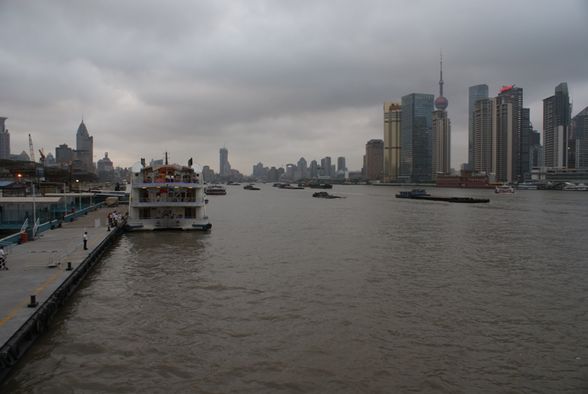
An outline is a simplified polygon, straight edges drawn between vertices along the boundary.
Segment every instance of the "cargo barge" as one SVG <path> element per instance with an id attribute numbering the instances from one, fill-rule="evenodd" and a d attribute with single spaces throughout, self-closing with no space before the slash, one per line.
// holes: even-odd
<path id="1" fill-rule="evenodd" d="M 489 199 L 485 199 L 468 197 L 452 197 L 432 196 L 423 189 L 414 189 L 410 191 L 402 191 L 396 194 L 396 198 L 414 199 L 421 200 L 436 201 L 440 201 L 454 203 L 488 203 L 491 201 Z"/>

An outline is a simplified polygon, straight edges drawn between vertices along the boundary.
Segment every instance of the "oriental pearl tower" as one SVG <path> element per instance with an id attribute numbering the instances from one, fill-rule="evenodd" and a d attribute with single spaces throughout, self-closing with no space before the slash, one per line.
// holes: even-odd
<path id="1" fill-rule="evenodd" d="M 443 95 L 443 84 L 444 86 L 442 71 L 442 56 L 441 54 L 440 63 L 440 70 L 439 91 L 439 97 L 436 98 L 434 102 L 435 106 L 437 110 L 445 111 L 448 105 L 448 100 Z"/>
<path id="2" fill-rule="evenodd" d="M 446 111 L 448 104 L 448 100 L 443 95 L 442 57 L 441 55 L 440 64 L 439 98 L 438 96 L 434 102 L 436 109 L 432 115 L 432 161 L 433 179 L 438 179 L 438 175 L 446 175 L 450 174 L 451 170 L 450 166 L 451 162 L 451 124 Z"/>

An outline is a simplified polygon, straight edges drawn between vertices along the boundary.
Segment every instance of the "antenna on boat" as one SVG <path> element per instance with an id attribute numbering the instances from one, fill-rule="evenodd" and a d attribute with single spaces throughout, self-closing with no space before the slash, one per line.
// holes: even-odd
<path id="1" fill-rule="evenodd" d="M 165 165 L 168 165 L 168 154 L 169 153 L 165 152 Z"/>

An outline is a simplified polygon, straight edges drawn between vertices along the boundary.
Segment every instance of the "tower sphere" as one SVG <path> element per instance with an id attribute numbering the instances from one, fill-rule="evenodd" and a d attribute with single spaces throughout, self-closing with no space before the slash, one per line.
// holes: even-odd
<path id="1" fill-rule="evenodd" d="M 448 100 L 444 96 L 440 96 L 436 98 L 434 102 L 435 106 L 438 110 L 445 110 L 448 106 Z"/>

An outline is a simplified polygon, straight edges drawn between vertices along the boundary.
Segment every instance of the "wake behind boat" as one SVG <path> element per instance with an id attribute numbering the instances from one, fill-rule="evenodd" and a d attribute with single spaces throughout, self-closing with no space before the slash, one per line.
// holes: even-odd
<path id="1" fill-rule="evenodd" d="M 156 230 L 160 229 L 209 230 L 212 226 L 205 211 L 205 197 L 203 181 L 199 166 L 196 170 L 192 168 L 192 159 L 188 162 L 188 166 L 167 163 L 167 152 L 165 165 L 145 166 L 144 159 L 132 168 L 131 191 L 129 201 L 129 215 L 126 227 L 131 230 Z"/>

